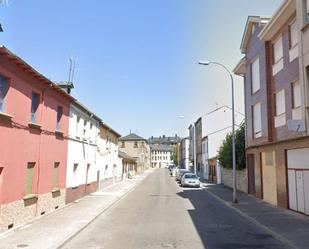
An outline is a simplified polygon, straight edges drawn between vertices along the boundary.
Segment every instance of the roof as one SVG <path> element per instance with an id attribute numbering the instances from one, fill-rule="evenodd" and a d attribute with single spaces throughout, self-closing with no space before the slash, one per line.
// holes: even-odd
<path id="1" fill-rule="evenodd" d="M 244 32 L 240 48 L 242 53 L 245 53 L 251 37 L 252 33 L 252 29 L 254 24 L 257 23 L 263 25 L 264 25 L 268 22 L 269 18 L 265 17 L 255 16 L 248 16 Z"/>
<path id="2" fill-rule="evenodd" d="M 118 151 L 118 156 L 125 159 L 130 160 L 134 160 L 135 162 L 136 159 L 130 156 L 124 152 L 120 151 Z"/>
<path id="3" fill-rule="evenodd" d="M 243 57 L 238 63 L 234 69 L 233 71 L 234 73 L 235 74 L 239 76 L 243 76 L 245 75 L 246 65 L 246 57 Z"/>
<path id="4" fill-rule="evenodd" d="M 173 151 L 173 148 L 170 146 L 163 144 L 151 144 L 150 147 L 151 150 L 154 151 Z"/>
<path id="5" fill-rule="evenodd" d="M 148 139 L 149 143 L 152 144 L 164 144 L 169 145 L 173 144 L 180 143 L 181 139 L 180 137 L 176 135 L 172 137 L 171 136 L 167 136 L 163 135 L 164 136 L 156 137 L 152 137 Z"/>
<path id="6" fill-rule="evenodd" d="M 271 18 L 267 25 L 263 28 L 259 35 L 259 39 L 266 41 L 270 40 L 276 35 L 278 31 L 296 11 L 296 5 L 295 0 L 284 0 L 277 10 Z"/>
<path id="7" fill-rule="evenodd" d="M 129 135 L 119 138 L 119 141 L 138 141 L 142 140 L 148 142 L 146 139 L 134 133 L 130 133 Z"/>
<path id="8" fill-rule="evenodd" d="M 1 44 L 0 49 L 0 55 L 3 56 L 11 61 L 21 68 L 26 71 L 34 77 L 43 82 L 41 83 L 44 84 L 53 89 L 63 96 L 67 98 L 75 105 L 82 109 L 86 112 L 91 116 L 91 115 L 98 121 L 103 125 L 107 127 L 113 132 L 119 136 L 121 136 L 120 134 L 109 127 L 102 121 L 100 117 L 97 116 L 86 107 L 82 104 L 76 99 L 61 88 L 60 86 L 53 82 L 37 71 L 31 66 L 7 48 Z"/>

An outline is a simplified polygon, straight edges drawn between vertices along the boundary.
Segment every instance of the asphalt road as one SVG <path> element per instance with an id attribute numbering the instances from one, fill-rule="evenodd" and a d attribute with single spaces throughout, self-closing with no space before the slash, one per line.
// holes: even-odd
<path id="1" fill-rule="evenodd" d="M 182 189 L 169 174 L 168 169 L 158 169 L 146 179 L 136 188 L 99 217 L 85 229 L 68 242 L 63 248 L 86 249 L 155 249 L 163 248 L 196 249 L 206 248 L 211 249 L 286 249 L 286 247 L 263 230 L 247 220 L 209 194 L 203 189 Z"/>

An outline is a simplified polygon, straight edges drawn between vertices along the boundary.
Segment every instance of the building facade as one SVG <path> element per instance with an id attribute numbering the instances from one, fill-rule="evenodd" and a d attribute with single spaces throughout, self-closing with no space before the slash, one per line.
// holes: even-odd
<path id="1" fill-rule="evenodd" d="M 121 161 L 122 167 L 122 178 L 125 179 L 129 178 L 129 179 L 133 177 L 137 172 L 137 166 L 136 159 L 133 158 L 126 154 L 126 153 L 119 151 L 119 157 Z"/>
<path id="2" fill-rule="evenodd" d="M 98 142 L 97 153 L 97 176 L 99 180 L 98 184 L 98 189 L 101 190 L 107 186 L 112 184 L 122 179 L 122 171 L 123 173 L 122 162 L 123 160 L 119 159 L 118 139 L 119 139 L 121 135 L 115 131 L 105 124 L 104 125 L 101 121 L 100 125 L 100 129 Z"/>
<path id="3" fill-rule="evenodd" d="M 100 119 L 76 101 L 74 101 L 70 107 L 69 131 L 68 142 L 68 154 L 67 167 L 66 190 L 66 203 L 71 202 L 97 190 L 98 183 L 97 174 L 97 150 L 100 127 Z"/>
<path id="4" fill-rule="evenodd" d="M 150 147 L 148 143 L 148 140 L 137 135 L 137 134 L 132 133 L 128 135 L 120 138 L 119 139 L 119 150 L 125 153 L 136 160 L 137 166 L 137 172 L 139 173 L 144 171 L 145 170 L 150 168 Z"/>
<path id="5" fill-rule="evenodd" d="M 308 58 L 307 49 L 309 42 L 307 35 L 308 17 L 307 19 L 308 9 L 305 1 L 285 0 L 271 19 L 256 17 L 249 17 L 247 23 L 241 46 L 242 52 L 246 55 L 235 69 L 235 74 L 244 75 L 246 116 L 246 153 L 248 173 L 248 192 L 272 204 L 309 214 L 309 200 L 308 196 L 309 168 L 307 157 L 309 151 L 308 126 L 307 95 L 308 83 Z"/>
<path id="6" fill-rule="evenodd" d="M 189 145 L 190 141 L 188 137 L 182 139 L 180 145 L 180 168 L 189 170 L 190 163 L 189 158 Z"/>
<path id="7" fill-rule="evenodd" d="M 69 107 L 72 100 L 70 96 L 64 92 L 55 84 L 36 71 L 25 62 L 3 46 L 0 49 L 0 146 L 1 150 L 0 165 L 0 232 L 22 224 L 31 220 L 35 217 L 49 213 L 65 205 L 66 187 L 67 141 L 69 118 Z"/>
<path id="8" fill-rule="evenodd" d="M 162 144 L 157 144 L 159 145 L 150 145 L 151 157 L 151 167 L 154 168 L 164 168 L 174 163 L 172 159 L 173 148 L 170 147 L 170 146 Z"/>
<path id="9" fill-rule="evenodd" d="M 203 166 L 202 153 L 202 118 L 199 118 L 195 123 L 195 144 L 196 162 L 196 174 L 200 177 L 204 177 L 204 176 L 203 172 L 205 171 Z"/>
<path id="10" fill-rule="evenodd" d="M 208 142 L 208 137 L 206 136 L 202 139 L 201 143 L 202 155 L 202 170 L 203 168 L 202 175 L 203 179 L 208 180 L 209 178 L 209 159 L 208 161 L 209 157 Z"/>

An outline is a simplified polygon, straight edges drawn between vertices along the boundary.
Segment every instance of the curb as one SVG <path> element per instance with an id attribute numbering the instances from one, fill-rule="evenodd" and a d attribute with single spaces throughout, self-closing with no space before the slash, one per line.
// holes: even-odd
<path id="1" fill-rule="evenodd" d="M 215 194 L 206 188 L 204 188 L 206 191 L 208 193 L 217 200 L 219 201 L 226 206 L 230 208 L 246 219 L 248 220 L 255 225 L 264 230 L 272 236 L 283 244 L 287 246 L 291 249 L 301 249 L 293 244 L 293 242 L 287 239 L 283 236 L 275 232 L 266 226 L 259 222 L 255 219 L 241 211 L 237 208 L 232 205 L 231 203 L 226 201 Z"/>
<path id="2" fill-rule="evenodd" d="M 139 182 L 120 197 L 119 197 L 112 203 L 101 211 L 93 218 L 86 224 L 81 228 L 73 234 L 64 240 L 61 244 L 54 248 L 56 249 L 60 249 L 62 248 L 69 242 L 77 236 L 94 222 L 97 218 L 115 205 L 121 200 L 125 197 L 131 192 L 136 189 L 139 185 L 151 175 L 154 171 L 151 171 Z"/>

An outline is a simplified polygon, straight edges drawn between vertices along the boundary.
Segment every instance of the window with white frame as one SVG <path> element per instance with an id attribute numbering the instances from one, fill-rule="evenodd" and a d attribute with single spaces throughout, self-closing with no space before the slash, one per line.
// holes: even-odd
<path id="1" fill-rule="evenodd" d="M 252 109 L 253 109 L 253 137 L 256 138 L 261 137 L 262 135 L 262 131 L 261 114 L 261 104 L 260 102 L 256 104 L 255 104 Z"/>
<path id="2" fill-rule="evenodd" d="M 273 44 L 273 75 L 274 75 L 280 71 L 283 67 L 283 47 L 282 36 L 280 36 Z"/>
<path id="3" fill-rule="evenodd" d="M 252 94 L 256 92 L 260 89 L 260 75 L 259 62 L 259 58 L 256 58 L 251 65 L 251 69 L 252 85 Z"/>
<path id="4" fill-rule="evenodd" d="M 289 27 L 290 44 L 290 48 L 294 48 L 298 43 L 298 39 L 297 24 L 295 20 Z"/>
<path id="5" fill-rule="evenodd" d="M 283 88 L 282 90 L 276 93 L 275 96 L 275 106 L 276 110 L 275 123 L 275 127 L 277 127 L 282 126 L 286 124 L 286 118 L 285 111 L 286 113 L 285 102 L 285 91 Z"/>
<path id="6" fill-rule="evenodd" d="M 300 82 L 298 81 L 296 81 L 291 84 L 292 96 L 292 119 L 295 120 L 301 120 L 302 118 L 302 111 L 300 107 L 301 107 L 301 91 Z"/>

